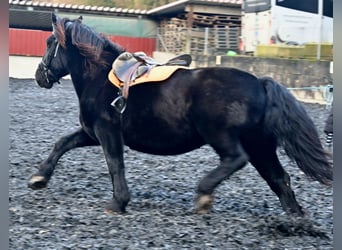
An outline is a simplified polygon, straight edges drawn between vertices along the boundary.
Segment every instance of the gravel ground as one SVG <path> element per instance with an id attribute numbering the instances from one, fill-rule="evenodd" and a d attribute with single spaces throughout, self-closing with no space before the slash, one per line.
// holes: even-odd
<path id="1" fill-rule="evenodd" d="M 186 154 L 171 157 L 147 155 L 125 148 L 125 157 L 127 177 L 132 197 L 127 209 L 127 215 L 110 216 L 104 213 L 104 206 L 111 196 L 111 184 L 101 147 L 91 147 L 72 150 L 64 155 L 57 166 L 55 173 L 46 189 L 37 191 L 33 191 L 27 188 L 27 182 L 39 162 L 46 158 L 56 140 L 62 136 L 69 133 L 78 127 L 78 104 L 70 80 L 64 80 L 61 84 L 49 90 L 39 88 L 32 79 L 18 79 L 10 78 L 9 91 L 10 136 L 9 201 L 10 225 L 9 231 L 10 249 L 20 250 L 27 249 L 222 249 L 333 249 L 333 202 L 332 189 L 310 181 L 279 151 L 281 161 L 292 178 L 292 185 L 299 202 L 307 212 L 306 218 L 292 218 L 284 214 L 277 198 L 250 164 L 220 185 L 215 194 L 216 198 L 213 211 L 206 215 L 198 215 L 193 213 L 194 190 L 201 177 L 218 163 L 217 157 L 210 148 L 206 146 Z M 323 127 L 328 111 L 325 107 L 317 104 L 304 104 L 316 124 L 323 138 Z"/>

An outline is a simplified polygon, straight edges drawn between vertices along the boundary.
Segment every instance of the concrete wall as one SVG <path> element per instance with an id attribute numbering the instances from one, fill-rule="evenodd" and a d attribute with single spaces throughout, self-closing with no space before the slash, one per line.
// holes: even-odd
<path id="1" fill-rule="evenodd" d="M 17 78 L 22 79 L 34 79 L 35 72 L 38 66 L 42 59 L 42 57 L 38 57 L 18 56 L 9 56 L 9 77 Z M 65 79 L 70 79 L 70 76 L 66 76 Z"/>
<path id="2" fill-rule="evenodd" d="M 34 78 L 35 71 L 38 65 L 41 60 L 41 57 L 37 57 L 17 56 L 9 56 L 9 77 L 17 78 L 32 79 Z"/>
<path id="3" fill-rule="evenodd" d="M 297 98 L 303 101 L 317 103 L 326 103 L 330 97 L 325 87 L 332 84 L 331 64 L 330 61 L 316 61 L 292 59 L 270 58 L 264 58 L 241 56 L 210 56 L 206 57 L 202 57 L 194 58 L 194 67 L 207 66 L 222 66 L 238 68 L 251 73 L 259 77 L 268 76 L 283 84 L 290 89 Z M 296 88 L 296 91 L 291 89 Z"/>

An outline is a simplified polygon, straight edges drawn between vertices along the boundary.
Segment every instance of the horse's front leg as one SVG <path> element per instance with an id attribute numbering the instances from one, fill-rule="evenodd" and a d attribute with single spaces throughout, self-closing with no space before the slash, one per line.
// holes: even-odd
<path id="1" fill-rule="evenodd" d="M 113 189 L 113 196 L 109 204 L 105 207 L 105 212 L 111 214 L 123 213 L 127 211 L 125 209 L 130 199 L 130 195 L 125 177 L 125 170 L 123 156 L 123 140 L 120 125 L 114 126 L 109 122 L 100 122 L 95 128 L 95 133 L 103 149 L 108 168 L 112 183 Z"/>
<path id="2" fill-rule="evenodd" d="M 94 146 L 99 145 L 99 143 L 90 138 L 84 131 L 82 127 L 73 133 L 66 136 L 62 137 L 56 142 L 52 151 L 49 155 L 48 158 L 41 163 L 37 172 L 30 177 L 28 184 L 29 187 L 33 189 L 38 189 L 45 188 L 48 182 L 52 175 L 56 165 L 58 161 L 62 156 L 66 152 L 74 148 L 88 146 Z"/>

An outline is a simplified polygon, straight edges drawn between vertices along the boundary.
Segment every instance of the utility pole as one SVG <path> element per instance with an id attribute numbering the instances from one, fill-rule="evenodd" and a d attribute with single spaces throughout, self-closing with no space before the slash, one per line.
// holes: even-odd
<path id="1" fill-rule="evenodd" d="M 317 54 L 317 60 L 320 60 L 321 56 L 321 50 L 322 32 L 323 14 L 323 0 L 318 0 L 318 15 L 319 21 L 318 25 L 319 29 L 318 34 Z"/>

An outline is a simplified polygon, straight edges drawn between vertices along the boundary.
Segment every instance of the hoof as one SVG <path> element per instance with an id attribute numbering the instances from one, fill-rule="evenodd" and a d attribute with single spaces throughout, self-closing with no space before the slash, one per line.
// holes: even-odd
<path id="1" fill-rule="evenodd" d="M 289 209 L 285 211 L 287 215 L 288 215 L 295 218 L 301 218 L 305 217 L 307 213 L 300 207 L 299 208 L 293 209 Z"/>
<path id="2" fill-rule="evenodd" d="M 112 210 L 108 208 L 105 208 L 104 210 L 105 214 L 112 216 L 117 215 L 124 214 L 121 212 L 117 212 Z"/>
<path id="3" fill-rule="evenodd" d="M 202 196 L 198 196 L 197 199 L 196 204 L 197 202 L 196 209 L 196 213 L 199 214 L 206 214 L 211 210 L 213 203 L 213 197 L 210 195 L 200 195 Z"/>
<path id="4" fill-rule="evenodd" d="M 31 177 L 28 183 L 28 187 L 34 190 L 42 189 L 43 188 L 47 187 L 48 180 L 43 176 L 35 176 L 35 175 Z"/>
<path id="5" fill-rule="evenodd" d="M 124 214 L 126 212 L 124 208 L 120 208 L 120 207 L 116 201 L 117 200 L 112 199 L 106 206 L 104 212 L 109 215 L 113 215 Z"/>

